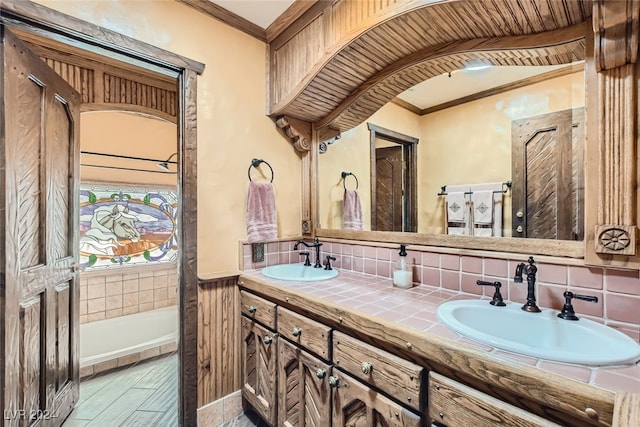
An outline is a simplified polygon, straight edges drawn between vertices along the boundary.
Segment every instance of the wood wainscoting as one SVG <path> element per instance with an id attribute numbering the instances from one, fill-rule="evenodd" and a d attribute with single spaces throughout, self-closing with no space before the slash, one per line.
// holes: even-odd
<path id="1" fill-rule="evenodd" d="M 238 275 L 227 275 L 199 278 L 198 297 L 198 393 L 197 406 L 201 407 L 222 397 L 232 393 L 240 389 L 240 319 L 239 294 L 237 286 Z"/>

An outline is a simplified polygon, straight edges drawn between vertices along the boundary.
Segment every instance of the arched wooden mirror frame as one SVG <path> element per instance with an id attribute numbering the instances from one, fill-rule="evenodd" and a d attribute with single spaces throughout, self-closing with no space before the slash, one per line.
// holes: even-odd
<path id="1" fill-rule="evenodd" d="M 178 414 L 181 425 L 197 425 L 197 419 L 197 341 L 197 224 L 195 220 L 197 211 L 196 162 L 197 135 L 196 130 L 197 93 L 196 88 L 197 76 L 205 69 L 203 64 L 158 48 L 106 29 L 27 1 L 9 0 L 2 2 L 0 22 L 25 41 L 60 75 L 82 95 L 81 111 L 109 110 L 134 112 L 154 116 L 177 124 L 178 192 L 181 207 L 179 217 L 179 239 L 182 244 L 178 264 L 179 288 L 179 397 Z M 96 83 L 83 73 L 93 66 L 100 68 L 101 74 L 93 76 L 98 82 L 89 89 L 86 85 Z M 125 91 L 95 93 L 94 88 L 114 87 L 120 83 Z M 151 96 L 136 96 L 131 87 L 140 89 L 140 95 L 148 89 Z M 113 80 L 110 85 L 104 86 L 104 75 Z M 108 58 L 102 65 L 96 58 Z"/>
<path id="2" fill-rule="evenodd" d="M 399 93 L 430 76 L 460 67 L 467 61 L 481 56 L 495 65 L 559 64 L 585 58 L 587 133 L 585 153 L 586 205 L 584 242 L 527 239 L 527 252 L 560 257 L 583 258 L 585 264 L 640 269 L 640 251 L 636 237 L 640 213 L 637 203 L 637 110 L 637 86 L 640 74 L 637 64 L 640 3 L 632 1 L 583 0 L 571 3 L 569 10 L 533 0 L 519 3 L 518 14 L 512 14 L 515 2 L 503 1 L 490 8 L 480 8 L 473 1 L 417 2 L 399 1 L 392 4 L 381 4 L 364 11 L 357 8 L 357 4 L 341 0 L 328 4 L 319 4 L 289 29 L 270 41 L 270 115 L 304 157 L 305 178 L 302 231 L 322 237 L 388 242 L 517 253 L 523 251 L 520 239 L 467 237 L 317 229 L 317 144 L 357 125 Z M 583 46 L 584 58 L 570 58 L 576 46 Z M 623 244 L 611 244 L 618 234 L 622 236 Z M 429 28 L 430 33 L 423 37 L 417 29 Z M 445 32 L 450 38 L 437 37 Z M 309 42 L 318 39 L 318 45 Z"/>

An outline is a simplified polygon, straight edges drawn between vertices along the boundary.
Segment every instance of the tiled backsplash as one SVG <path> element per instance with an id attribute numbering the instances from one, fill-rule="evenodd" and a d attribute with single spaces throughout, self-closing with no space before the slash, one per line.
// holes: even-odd
<path id="1" fill-rule="evenodd" d="M 598 296 L 597 304 L 574 299 L 573 303 L 577 314 L 606 324 L 620 330 L 640 342 L 640 272 L 598 268 L 584 266 L 581 261 L 542 256 L 534 256 L 538 268 L 536 288 L 538 304 L 542 307 L 560 310 L 564 302 L 563 293 L 567 289 L 578 294 Z M 509 254 L 509 259 L 499 258 L 489 252 L 450 250 L 431 247 L 426 247 L 416 250 L 410 246 L 408 251 L 408 258 L 414 265 L 414 283 L 428 285 L 472 294 L 491 296 L 494 289 L 476 285 L 476 280 L 499 281 L 503 284 L 502 292 L 505 298 L 515 302 L 525 302 L 527 290 L 526 278 L 524 283 L 514 283 L 513 278 L 517 264 L 527 261 L 528 255 Z M 322 259 L 329 254 L 337 258 L 333 263 L 336 268 L 389 278 L 392 276 L 393 262 L 398 259 L 398 249 L 387 244 L 369 245 L 324 241 L 321 250 Z M 242 244 L 241 269 L 255 269 L 276 264 L 300 262 L 301 258 L 297 251 L 292 251 L 296 240 L 265 243 L 265 261 L 254 264 L 251 259 L 251 244 Z"/>
<path id="2" fill-rule="evenodd" d="M 177 304 L 177 268 L 175 264 L 150 267 L 136 267 L 125 270 L 116 270 L 85 272 L 80 272 L 80 323 L 85 323 L 169 306 Z"/>

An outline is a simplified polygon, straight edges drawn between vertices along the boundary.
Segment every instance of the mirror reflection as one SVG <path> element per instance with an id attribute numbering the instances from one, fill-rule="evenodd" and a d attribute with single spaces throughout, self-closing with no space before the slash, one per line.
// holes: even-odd
<path id="1" fill-rule="evenodd" d="M 579 62 L 562 66 L 544 67 L 493 67 L 481 70 L 461 70 L 433 78 L 407 91 L 385 106 L 356 128 L 343 132 L 340 138 L 328 141 L 319 155 L 318 165 L 319 227 L 327 229 L 344 229 L 343 201 L 346 190 L 357 189 L 362 211 L 362 229 L 369 231 L 401 231 L 434 234 L 452 234 L 574 240 L 583 240 L 583 158 L 585 89 L 583 63 Z"/>

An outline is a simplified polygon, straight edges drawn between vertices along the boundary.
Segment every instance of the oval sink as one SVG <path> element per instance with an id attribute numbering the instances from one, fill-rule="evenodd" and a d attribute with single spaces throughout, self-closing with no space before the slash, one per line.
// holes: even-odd
<path id="1" fill-rule="evenodd" d="M 338 271 L 336 269 L 328 270 L 324 270 L 324 268 L 315 268 L 312 266 L 306 266 L 301 263 L 299 264 L 283 264 L 265 267 L 261 271 L 262 274 L 270 278 L 291 281 L 320 281 L 334 278 L 338 275 Z"/>
<path id="2" fill-rule="evenodd" d="M 547 360 L 595 366 L 626 364 L 634 363 L 640 359 L 640 345 L 628 336 L 608 326 L 583 318 L 577 321 L 564 320 L 557 317 L 558 311 L 544 310 L 540 313 L 531 313 L 523 311 L 520 304 L 512 303 L 503 308 L 490 305 L 488 301 L 470 300 L 444 302 L 438 308 L 437 313 L 439 318 L 446 326 L 471 339 L 505 350 Z"/>

